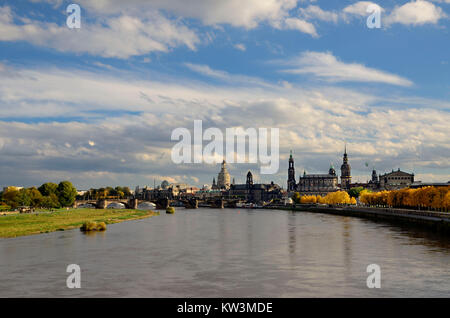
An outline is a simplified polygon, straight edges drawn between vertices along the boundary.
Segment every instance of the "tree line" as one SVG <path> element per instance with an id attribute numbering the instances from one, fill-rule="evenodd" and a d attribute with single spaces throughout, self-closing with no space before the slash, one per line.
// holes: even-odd
<path id="1" fill-rule="evenodd" d="M 450 211 L 450 186 L 446 187 L 434 187 L 430 186 L 416 189 L 405 189 L 388 191 L 374 192 L 370 192 L 366 190 L 362 191 L 360 195 L 360 202 L 367 205 L 374 206 L 400 208 L 429 209 L 440 211 Z"/>
<path id="2" fill-rule="evenodd" d="M 333 204 L 356 204 L 357 202 L 355 198 L 349 195 L 349 193 L 345 191 L 337 191 L 335 192 L 329 192 L 326 196 L 314 195 L 305 195 L 301 196 L 298 192 L 294 193 L 293 200 L 296 203 L 304 204 L 307 203 Z"/>
<path id="3" fill-rule="evenodd" d="M 368 206 L 399 208 L 428 209 L 439 211 L 450 211 L 450 186 L 446 187 L 437 187 L 429 186 L 416 189 L 405 188 L 407 189 L 375 192 L 359 187 L 350 189 L 348 192 L 342 191 L 332 192 L 323 197 L 319 195 L 300 195 L 298 192 L 294 193 L 293 200 L 296 203 L 301 203 L 344 204 L 356 204 L 359 196 L 359 202 Z"/>
<path id="4" fill-rule="evenodd" d="M 58 184 L 49 182 L 50 183 L 45 183 L 38 188 L 34 187 L 19 189 L 15 187 L 9 187 L 0 193 L 0 210 L 6 210 L 15 209 L 20 206 L 24 206 L 36 208 L 49 208 L 47 209 L 66 207 L 72 206 L 77 195 L 77 190 L 70 181 L 62 181 Z"/>
<path id="5" fill-rule="evenodd" d="M 121 199 L 128 198 L 132 195 L 131 191 L 128 187 L 124 187 L 118 186 L 114 188 L 112 187 L 108 187 L 100 188 L 96 189 L 92 188 L 82 195 L 78 197 L 81 199 L 90 200 L 94 200 L 110 198 L 116 198 Z"/>

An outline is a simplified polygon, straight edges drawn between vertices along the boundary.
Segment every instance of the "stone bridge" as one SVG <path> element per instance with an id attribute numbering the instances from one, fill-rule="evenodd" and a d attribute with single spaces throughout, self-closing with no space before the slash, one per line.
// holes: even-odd
<path id="1" fill-rule="evenodd" d="M 137 209 L 139 204 L 139 203 L 148 202 L 155 204 L 157 210 L 165 210 L 170 206 L 172 202 L 178 202 L 182 204 L 186 209 L 197 209 L 200 202 L 201 206 L 222 209 L 226 207 L 231 208 L 235 208 L 238 200 L 213 199 L 205 200 L 201 200 L 194 198 L 189 198 L 169 200 L 170 199 L 163 198 L 152 200 L 141 200 L 134 198 L 128 199 L 109 199 L 87 200 L 76 200 L 73 205 L 74 209 L 82 205 L 90 205 L 94 206 L 98 209 L 106 209 L 110 203 L 120 203 L 124 205 L 127 209 Z"/>
<path id="2" fill-rule="evenodd" d="M 134 198 L 128 199 L 112 199 L 106 198 L 108 199 L 88 200 L 76 200 L 73 205 L 74 209 L 82 205 L 91 205 L 98 209 L 105 209 L 112 203 L 119 203 L 124 205 L 128 209 L 137 209 L 139 204 L 139 203 L 148 202 L 156 204 L 156 209 L 167 209 L 170 205 L 170 200 L 166 199 L 160 199 L 152 201 L 153 200 L 139 200 Z"/>

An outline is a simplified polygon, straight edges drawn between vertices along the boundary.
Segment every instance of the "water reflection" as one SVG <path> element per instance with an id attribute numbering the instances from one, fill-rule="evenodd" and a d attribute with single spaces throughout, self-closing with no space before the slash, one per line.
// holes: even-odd
<path id="1" fill-rule="evenodd" d="M 422 229 L 389 223 L 348 217 L 303 212 L 233 209 L 209 209 L 187 210 L 178 207 L 174 215 L 161 214 L 152 218 L 109 225 L 106 232 L 84 233 L 77 230 L 0 240 L 0 296 L 83 297 L 261 297 L 323 297 L 447 296 L 450 289 L 450 239 Z M 65 285 L 67 264 L 80 264 L 82 271 L 82 289 L 69 291 Z M 380 264 L 382 271 L 382 290 L 369 290 L 366 286 L 366 266 L 372 263 Z"/>

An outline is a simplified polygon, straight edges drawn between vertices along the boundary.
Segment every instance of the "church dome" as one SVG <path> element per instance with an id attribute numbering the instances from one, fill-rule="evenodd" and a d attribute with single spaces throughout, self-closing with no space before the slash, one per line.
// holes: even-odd
<path id="1" fill-rule="evenodd" d="M 330 165 L 329 174 L 332 175 L 336 175 L 336 173 L 335 169 L 333 165 Z"/>

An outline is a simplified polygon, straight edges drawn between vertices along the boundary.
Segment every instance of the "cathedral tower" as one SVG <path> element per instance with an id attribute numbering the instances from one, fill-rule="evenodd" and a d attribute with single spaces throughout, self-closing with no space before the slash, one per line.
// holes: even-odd
<path id="1" fill-rule="evenodd" d="M 253 176 L 251 172 L 249 171 L 247 175 L 246 187 L 249 188 L 251 188 L 253 185 Z"/>
<path id="2" fill-rule="evenodd" d="M 221 170 L 218 175 L 217 186 L 220 189 L 229 189 L 230 187 L 230 176 L 227 170 L 226 166 L 226 162 L 224 159 L 221 168 Z"/>
<path id="3" fill-rule="evenodd" d="M 343 163 L 341 166 L 341 189 L 344 190 L 348 190 L 350 189 L 351 179 L 351 168 L 349 164 L 348 163 L 348 158 L 346 149 L 346 145 L 343 157 Z"/>
<path id="4" fill-rule="evenodd" d="M 292 156 L 292 149 L 290 153 L 289 164 L 288 173 L 287 190 L 290 191 L 295 191 L 296 187 L 295 175 L 294 160 Z"/>

